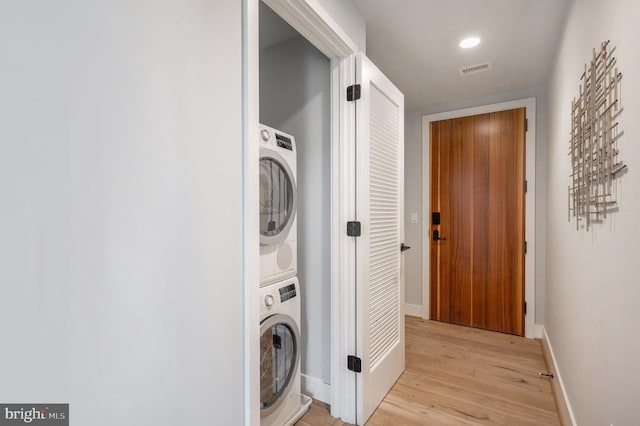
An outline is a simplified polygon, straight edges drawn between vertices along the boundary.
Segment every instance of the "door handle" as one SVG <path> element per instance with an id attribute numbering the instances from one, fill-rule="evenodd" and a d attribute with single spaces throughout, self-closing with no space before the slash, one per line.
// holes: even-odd
<path id="1" fill-rule="evenodd" d="M 447 239 L 443 237 L 442 236 L 441 238 L 438 230 L 434 230 L 433 233 L 433 241 L 443 241 Z"/>
<path id="2" fill-rule="evenodd" d="M 411 247 L 406 245 L 403 243 L 401 243 L 400 250 L 402 252 L 406 251 L 407 250 L 411 249 Z"/>

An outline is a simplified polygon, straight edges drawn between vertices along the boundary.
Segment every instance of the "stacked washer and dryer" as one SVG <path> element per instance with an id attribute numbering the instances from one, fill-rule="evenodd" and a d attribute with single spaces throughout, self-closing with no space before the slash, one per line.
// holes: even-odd
<path id="1" fill-rule="evenodd" d="M 260 324 L 261 339 L 260 352 L 261 426 L 292 426 L 308 409 L 312 399 L 301 394 L 300 369 L 300 308 L 300 289 L 297 277 L 297 210 L 296 145 L 292 136 L 264 125 L 260 125 Z"/>

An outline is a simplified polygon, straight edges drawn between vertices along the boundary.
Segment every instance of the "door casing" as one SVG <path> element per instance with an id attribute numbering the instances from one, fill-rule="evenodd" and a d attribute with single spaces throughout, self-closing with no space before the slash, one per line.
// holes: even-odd
<path id="1" fill-rule="evenodd" d="M 535 222 L 536 202 L 536 184 L 535 179 L 536 165 L 536 98 L 527 98 L 512 101 L 427 115 L 422 116 L 422 246 L 421 284 L 422 298 L 422 318 L 429 319 L 430 241 L 430 201 L 431 197 L 430 188 L 430 143 L 429 122 L 525 107 L 528 124 L 526 135 L 526 172 L 527 188 L 525 206 L 525 239 L 527 243 L 527 253 L 525 257 L 525 300 L 527 304 L 527 313 L 525 317 L 525 338 L 535 338 L 535 313 L 536 279 L 535 260 L 536 246 L 535 242 L 536 230 Z"/>

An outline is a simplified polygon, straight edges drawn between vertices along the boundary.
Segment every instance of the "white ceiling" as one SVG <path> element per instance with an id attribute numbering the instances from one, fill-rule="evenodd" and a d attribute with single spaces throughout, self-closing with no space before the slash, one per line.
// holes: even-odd
<path id="1" fill-rule="evenodd" d="M 352 0 L 367 22 L 367 55 L 405 94 L 405 108 L 422 107 L 492 94 L 545 85 L 560 37 L 569 0 Z M 480 63 L 491 60 L 493 67 L 491 71 L 461 77 L 458 72 L 459 68 Z M 463 37 L 477 34 L 482 40 L 478 47 L 466 50 L 459 48 L 458 43 Z"/>

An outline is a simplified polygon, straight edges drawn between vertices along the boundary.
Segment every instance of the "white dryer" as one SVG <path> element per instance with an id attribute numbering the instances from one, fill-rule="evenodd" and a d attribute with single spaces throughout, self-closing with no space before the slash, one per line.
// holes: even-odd
<path id="1" fill-rule="evenodd" d="M 301 394 L 300 373 L 300 301 L 299 284 L 296 276 L 288 279 L 261 287 L 260 294 L 260 316 L 261 320 L 260 361 L 261 426 L 286 426 L 293 425 L 308 409 L 312 399 Z"/>
<path id="2" fill-rule="evenodd" d="M 297 275 L 297 208 L 296 147 L 294 137 L 264 125 L 260 125 L 260 181 L 259 185 L 260 199 L 260 286 L 273 282 Z"/>

